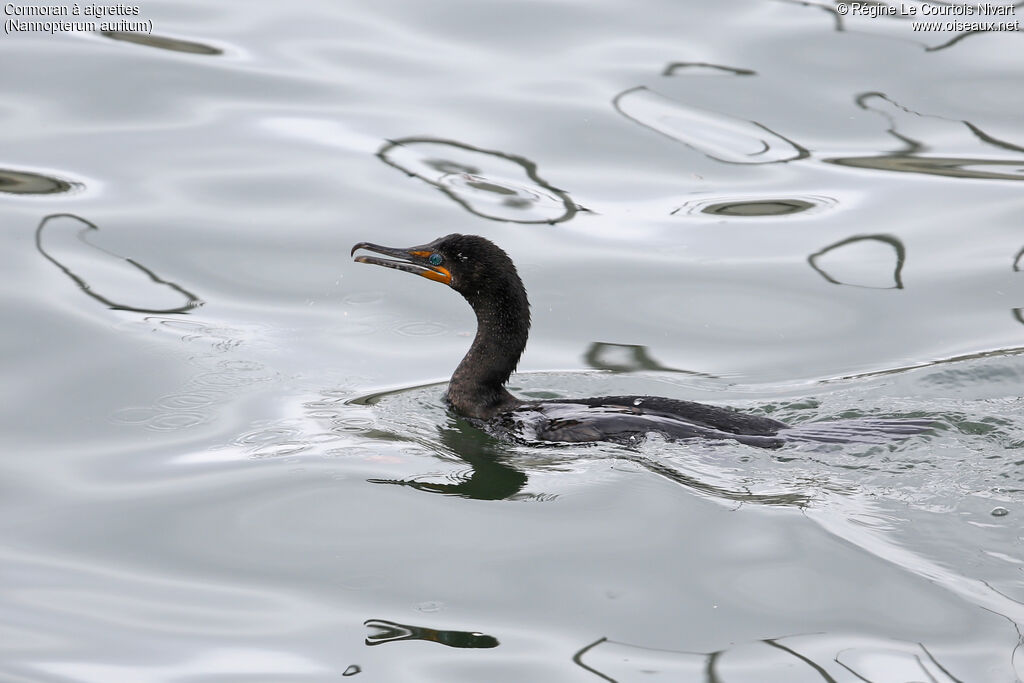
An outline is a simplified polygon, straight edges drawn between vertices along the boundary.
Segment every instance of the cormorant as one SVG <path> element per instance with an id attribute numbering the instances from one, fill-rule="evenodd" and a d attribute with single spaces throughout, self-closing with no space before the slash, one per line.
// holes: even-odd
<path id="1" fill-rule="evenodd" d="M 787 440 L 830 442 L 880 442 L 897 435 L 920 433 L 933 425 L 930 421 L 907 419 L 857 419 L 792 426 L 767 417 L 746 414 L 730 408 L 653 396 L 613 396 L 575 399 L 521 400 L 504 389 L 524 350 L 531 324 L 526 290 L 511 259 L 501 248 L 481 236 L 452 234 L 418 247 L 394 248 L 363 242 L 353 245 L 351 255 L 361 248 L 390 258 L 360 255 L 353 260 L 406 271 L 450 286 L 465 298 L 477 316 L 477 331 L 471 347 L 454 372 L 448 385 L 447 400 L 455 411 L 494 434 L 529 441 L 588 442 L 598 441 L 633 442 L 653 431 L 672 439 L 694 438 L 731 439 L 755 446 L 777 448 Z"/>

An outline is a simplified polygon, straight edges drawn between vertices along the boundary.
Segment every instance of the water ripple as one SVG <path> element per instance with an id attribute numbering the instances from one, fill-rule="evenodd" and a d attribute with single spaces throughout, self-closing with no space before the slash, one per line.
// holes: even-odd
<path id="1" fill-rule="evenodd" d="M 162 409 L 172 411 L 208 407 L 224 399 L 224 393 L 210 390 L 195 390 L 176 394 L 170 394 L 160 398 L 156 401 L 155 405 Z"/>
<path id="2" fill-rule="evenodd" d="M 912 110 L 882 93 L 873 91 L 859 94 L 855 100 L 858 107 L 882 116 L 888 123 L 887 133 L 900 144 L 898 149 L 878 155 L 833 157 L 822 159 L 827 163 L 848 167 L 971 179 L 1024 181 L 1024 146 L 999 138 L 967 120 L 953 120 Z M 960 147 L 978 150 L 978 155 L 951 156 L 935 154 L 929 150 L 939 147 L 928 140 L 943 138 L 945 147 L 955 143 Z M 996 148 L 1004 158 L 980 156 Z M 1018 156 L 1005 158 L 1007 152 Z"/>
<path id="3" fill-rule="evenodd" d="M 196 295 L 174 282 L 161 278 L 153 271 L 134 260 L 114 253 L 90 243 L 87 239 L 91 232 L 99 231 L 99 227 L 90 221 L 72 214 L 50 214 L 41 221 L 35 232 L 36 248 L 43 257 L 55 265 L 77 285 L 83 293 L 112 309 L 151 313 L 187 313 L 203 303 Z M 77 229 L 78 242 L 64 243 L 61 258 L 57 258 L 43 246 L 44 231 L 53 223 L 70 223 Z M 112 265 L 117 266 L 127 264 L 136 270 L 121 268 L 110 286 L 115 289 L 119 302 L 100 293 L 87 279 L 93 278 L 89 273 L 106 273 Z M 161 307 L 156 299 L 166 295 L 167 289 L 184 298 L 186 302 L 174 307 Z M 142 291 L 148 300 L 128 304 L 120 297 L 137 296 Z M 144 286 L 139 284 L 138 271 L 149 278 Z M 84 268 L 86 275 L 80 274 Z"/>
<path id="4" fill-rule="evenodd" d="M 385 163 L 433 186 L 471 213 L 491 220 L 520 223 L 556 223 L 570 220 L 579 209 L 566 192 L 551 185 L 540 177 L 535 163 L 523 157 L 494 150 L 487 150 L 452 140 L 410 137 L 388 142 L 378 151 L 377 156 Z"/>
<path id="5" fill-rule="evenodd" d="M 259 346 L 261 342 L 245 339 L 253 335 L 242 330 L 212 325 L 201 320 L 147 316 L 144 327 L 151 331 L 172 331 L 182 343 L 201 346 L 200 351 L 190 347 L 185 352 L 189 361 L 199 369 L 179 391 L 165 394 L 148 406 L 136 406 L 123 408 L 112 413 L 110 419 L 114 424 L 139 425 L 155 431 L 182 431 L 211 423 L 218 417 L 220 407 L 237 398 L 242 390 L 271 382 L 278 377 L 276 371 L 262 363 L 248 358 L 224 358 L 225 354 L 233 352 L 242 345 Z M 139 322 L 120 326 L 124 331 L 138 331 Z M 265 334 L 265 328 L 255 326 L 260 335 Z M 157 348 L 161 354 L 166 353 L 166 347 L 162 345 Z"/>
<path id="6" fill-rule="evenodd" d="M 446 325 L 442 323 L 430 321 L 415 321 L 402 324 L 395 328 L 398 333 L 404 336 L 436 336 L 446 333 L 450 328 Z"/>
<path id="7" fill-rule="evenodd" d="M 373 291 L 366 291 L 356 292 L 346 295 L 343 300 L 346 304 L 355 305 L 375 304 L 381 302 L 385 296 L 382 291 L 375 290 Z"/>
<path id="8" fill-rule="evenodd" d="M 147 427 L 157 431 L 173 431 L 191 428 L 208 422 L 212 420 L 212 415 L 208 413 L 198 412 L 165 412 L 156 415 L 147 422 Z"/>
<path id="9" fill-rule="evenodd" d="M 739 119 L 723 114 L 691 107 L 654 92 L 642 85 L 619 93 L 611 102 L 618 112 L 632 121 L 701 152 L 711 158 L 728 163 L 745 164 L 784 163 L 809 157 L 808 150 L 757 122 Z"/>
<path id="10" fill-rule="evenodd" d="M 906 249 L 902 241 L 891 235 L 878 234 L 852 236 L 829 245 L 808 256 L 808 262 L 811 267 L 830 283 L 876 289 L 903 289 L 902 271 L 906 260 Z M 855 265 L 855 273 L 840 275 L 831 271 L 842 268 L 850 272 L 850 264 Z M 838 250 L 852 253 L 836 254 Z M 864 251 L 865 246 L 871 247 L 871 251 Z M 862 278 L 861 282 L 853 281 Z M 822 260 L 827 261 L 824 266 Z M 868 280 L 874 284 L 867 284 Z"/>
<path id="11" fill-rule="evenodd" d="M 931 681 L 935 683 L 958 683 L 960 679 L 954 677 L 947 668 L 963 668 L 963 660 L 975 659 L 974 667 L 983 667 L 990 662 L 980 653 L 966 653 L 957 647 L 930 648 L 921 643 L 865 636 L 854 633 L 816 633 L 788 635 L 743 643 L 730 643 L 728 648 L 708 652 L 664 650 L 633 645 L 602 638 L 579 650 L 573 658 L 577 666 L 607 681 L 637 680 L 648 674 L 661 674 L 674 680 L 730 681 L 735 680 L 777 680 L 779 671 L 787 671 L 786 680 L 834 682 L 852 680 L 850 673 L 859 681 L 879 683 L 886 681 Z M 956 661 L 961 667 L 951 667 L 949 661 Z"/>
<path id="12" fill-rule="evenodd" d="M 667 64 L 662 73 L 663 76 L 674 76 L 678 72 L 684 70 L 687 76 L 697 73 L 728 74 L 738 76 L 745 76 L 756 75 L 756 71 L 749 69 L 732 67 L 704 62 L 672 62 Z"/>
<path id="13" fill-rule="evenodd" d="M 707 215 L 717 217 L 742 217 L 746 218 L 786 216 L 801 213 L 815 213 L 837 205 L 837 200 L 832 197 L 808 195 L 792 195 L 787 197 L 772 197 L 735 199 L 725 198 L 705 198 L 687 203 L 672 212 L 673 215 L 682 211 L 691 215 Z"/>

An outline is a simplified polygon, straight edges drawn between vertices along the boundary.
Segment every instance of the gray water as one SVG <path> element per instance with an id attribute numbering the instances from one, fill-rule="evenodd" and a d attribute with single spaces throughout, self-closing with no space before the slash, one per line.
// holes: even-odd
<path id="1" fill-rule="evenodd" d="M 841 15 L 835 5 L 796 2 L 407 2 L 177 2 L 139 5 L 152 33 L 18 33 L 0 36 L 0 266 L 4 272 L 0 436 L 0 672 L 3 681 L 405 681 L 1004 682 L 1024 679 L 1024 417 L 1024 229 L 1024 45 L 1019 31 L 915 31 L 910 16 Z M 883 445 L 800 445 L 769 452 L 733 443 L 686 442 L 534 448 L 494 441 L 444 409 L 443 384 L 470 342 L 476 321 L 460 297 L 438 284 L 350 261 L 349 246 L 361 240 L 408 247 L 454 231 L 485 235 L 510 252 L 531 295 L 534 329 L 511 389 L 526 397 L 651 394 L 729 405 L 795 423 L 860 416 L 932 418 L 931 432 Z"/>

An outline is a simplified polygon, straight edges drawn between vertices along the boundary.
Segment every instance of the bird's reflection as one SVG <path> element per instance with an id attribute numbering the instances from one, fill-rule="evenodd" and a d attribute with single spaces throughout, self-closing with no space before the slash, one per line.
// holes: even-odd
<path id="1" fill-rule="evenodd" d="M 524 157 L 495 150 L 489 150 L 448 139 L 424 137 L 408 137 L 387 142 L 377 151 L 377 157 L 386 164 L 435 187 L 470 213 L 490 220 L 519 223 L 560 223 L 572 219 L 582 208 L 577 206 L 566 192 L 553 186 L 540 177 L 536 163 Z"/>
<path id="2" fill-rule="evenodd" d="M 877 289 L 903 289 L 902 271 L 906 260 L 906 249 L 901 240 L 894 236 L 883 234 L 853 236 L 831 244 L 808 256 L 808 264 L 827 281 L 834 284 Z M 874 242 L 891 247 L 894 252 L 894 263 L 891 277 L 893 281 L 892 286 L 880 287 L 841 281 L 837 276 L 832 275 L 819 263 L 823 256 L 850 245 Z"/>
<path id="3" fill-rule="evenodd" d="M 522 490 L 528 479 L 527 474 L 505 463 L 504 459 L 506 452 L 498 440 L 471 426 L 463 418 L 456 418 L 450 426 L 438 427 L 440 442 L 446 450 L 456 455 L 471 466 L 468 473 L 458 473 L 454 482 L 437 482 L 418 479 L 398 480 L 370 479 L 370 483 L 392 484 L 405 486 L 426 492 L 480 500 L 501 500 L 510 498 Z"/>
<path id="4" fill-rule="evenodd" d="M 438 428 L 440 444 L 471 466 L 470 472 L 455 474 L 455 481 L 431 481 L 419 478 L 397 480 L 383 479 L 368 479 L 370 483 L 398 485 L 415 489 L 419 491 L 479 500 L 503 500 L 512 498 L 521 492 L 528 482 L 528 473 L 510 464 L 508 446 L 505 442 L 482 431 L 463 418 L 455 418 L 450 425 Z M 684 473 L 669 464 L 652 458 L 635 449 L 623 447 L 610 457 L 631 462 L 651 472 L 699 493 L 718 499 L 734 502 L 797 507 L 806 507 L 810 502 L 810 496 L 800 493 L 760 494 L 745 489 L 733 490 L 707 483 Z M 549 443 L 544 445 L 530 444 L 537 448 L 545 448 L 556 456 L 559 446 Z"/>
<path id="5" fill-rule="evenodd" d="M 187 313 L 203 303 L 198 297 L 178 284 L 161 278 L 153 271 L 134 260 L 108 251 L 89 242 L 88 237 L 89 233 L 100 230 L 94 223 L 74 214 L 52 214 L 45 217 L 40 223 L 35 232 L 35 240 L 36 248 L 42 256 L 55 265 L 63 272 L 80 288 L 83 293 L 112 309 L 159 314 Z M 185 302 L 178 306 L 163 308 L 131 305 L 106 297 L 98 292 L 80 275 L 48 252 L 43 245 L 43 232 L 50 224 L 61 219 L 75 222 L 80 228 L 77 235 L 80 242 L 90 249 L 90 253 L 97 251 L 113 259 L 125 262 L 145 274 L 152 283 L 165 286 L 183 297 Z"/>
<path id="6" fill-rule="evenodd" d="M 368 647 L 393 642 L 416 640 L 432 642 L 455 648 L 468 648 L 485 649 L 497 647 L 500 643 L 496 638 L 490 635 L 478 632 L 447 630 L 442 630 L 410 625 L 379 619 L 371 619 L 364 622 L 364 625 L 378 631 L 366 637 L 365 643 Z"/>

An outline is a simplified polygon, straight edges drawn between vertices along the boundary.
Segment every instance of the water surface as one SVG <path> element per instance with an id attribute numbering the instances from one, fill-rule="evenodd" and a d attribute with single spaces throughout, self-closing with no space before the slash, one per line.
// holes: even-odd
<path id="1" fill-rule="evenodd" d="M 718 6 L 673 2 L 413 3 L 395 0 L 371 5 L 149 2 L 139 8 L 154 33 L 5 35 L 0 173 L 3 356 L 0 672 L 13 681 L 602 681 L 1009 681 L 1024 678 L 1024 463 L 1020 392 L 1024 367 L 1022 45 L 1020 32 L 916 32 L 907 18 L 843 16 L 832 5 L 753 1 Z M 471 341 L 475 321 L 461 298 L 435 283 L 350 262 L 347 250 L 358 240 L 408 247 L 454 231 L 488 236 L 516 261 L 532 299 L 533 335 L 511 389 L 527 397 L 652 394 L 724 404 L 796 423 L 861 416 L 932 418 L 932 432 L 886 445 L 796 446 L 769 452 L 729 442 L 533 447 L 496 442 L 445 410 L 443 383 Z"/>

